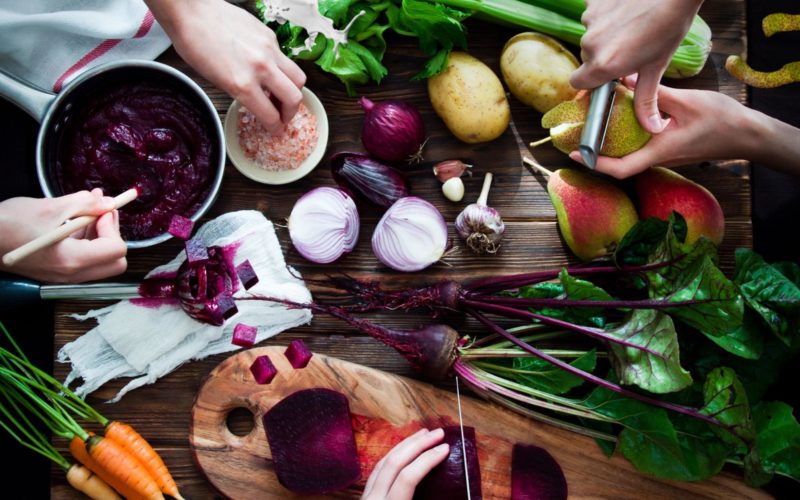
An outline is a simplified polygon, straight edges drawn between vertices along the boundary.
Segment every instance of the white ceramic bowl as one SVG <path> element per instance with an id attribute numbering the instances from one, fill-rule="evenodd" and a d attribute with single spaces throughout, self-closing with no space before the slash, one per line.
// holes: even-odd
<path id="1" fill-rule="evenodd" d="M 303 102 L 307 108 L 317 118 L 318 141 L 305 161 L 296 169 L 281 171 L 271 171 L 261 168 L 245 155 L 239 143 L 238 130 L 238 118 L 241 105 L 237 100 L 233 101 L 226 114 L 224 125 L 224 132 L 228 157 L 236 168 L 245 176 L 255 181 L 266 184 L 277 185 L 290 183 L 300 179 L 312 171 L 320 162 L 325 152 L 328 141 L 329 129 L 327 114 L 320 100 L 311 91 L 304 87 L 302 90 Z"/>

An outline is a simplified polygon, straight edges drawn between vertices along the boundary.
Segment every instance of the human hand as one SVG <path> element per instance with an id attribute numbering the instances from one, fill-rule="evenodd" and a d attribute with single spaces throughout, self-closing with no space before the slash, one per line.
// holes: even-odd
<path id="1" fill-rule="evenodd" d="M 635 91 L 634 101 L 637 118 L 644 128 L 654 134 L 662 132 L 666 124 L 659 113 L 658 98 L 659 83 L 673 55 L 691 26 L 693 20 L 703 0 L 634 0 L 630 1 L 608 0 L 587 0 L 587 6 L 581 20 L 587 29 L 581 40 L 581 57 L 583 64 L 573 73 L 570 82 L 573 87 L 580 89 L 592 89 L 604 83 L 629 74 L 638 73 L 639 78 Z"/>
<path id="2" fill-rule="evenodd" d="M 243 9 L 221 0 L 147 0 L 146 2 L 171 39 L 176 50 L 186 62 L 212 83 L 237 99 L 252 112 L 267 130 L 274 131 L 290 121 L 297 111 L 302 99 L 300 89 L 304 86 L 306 78 L 300 67 L 282 53 L 274 33 L 255 17 Z"/>
<path id="3" fill-rule="evenodd" d="M 709 160 L 751 158 L 754 152 L 760 148 L 754 112 L 737 101 L 719 92 L 672 88 L 661 86 L 659 90 L 659 107 L 670 116 L 663 132 L 652 137 L 644 147 L 621 158 L 599 156 L 595 170 L 621 179 L 634 175 L 652 166 L 674 166 Z M 570 153 L 570 159 L 583 163 L 578 150 Z M 635 85 L 635 78 L 628 78 L 623 81 L 630 86 Z"/>
<path id="4" fill-rule="evenodd" d="M 57 198 L 40 199 L 20 197 L 0 202 L 0 256 L 58 226 L 68 219 L 81 215 L 100 215 L 96 223 L 57 243 L 41 250 L 16 263 L 12 268 L 6 268 L 0 261 L 0 270 L 17 274 L 45 282 L 74 283 L 99 279 L 125 272 L 127 265 L 126 258 L 127 248 L 119 233 L 119 218 L 117 210 L 109 211 L 114 205 L 113 198 L 103 196 L 100 188 L 92 191 L 83 191 Z"/>
<path id="5" fill-rule="evenodd" d="M 367 482 L 361 500 L 411 500 L 418 484 L 433 468 L 444 460 L 449 455 L 449 445 L 445 443 L 432 447 L 443 439 L 444 433 L 442 429 L 432 430 L 422 429 L 398 444 L 377 463 Z"/>

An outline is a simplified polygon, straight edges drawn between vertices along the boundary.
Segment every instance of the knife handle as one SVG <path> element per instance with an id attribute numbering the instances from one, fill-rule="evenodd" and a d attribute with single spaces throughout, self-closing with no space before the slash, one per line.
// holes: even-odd
<path id="1" fill-rule="evenodd" d="M 0 312 L 13 312 L 18 308 L 37 303 L 40 299 L 40 285 L 36 282 L 9 275 L 0 277 Z"/>

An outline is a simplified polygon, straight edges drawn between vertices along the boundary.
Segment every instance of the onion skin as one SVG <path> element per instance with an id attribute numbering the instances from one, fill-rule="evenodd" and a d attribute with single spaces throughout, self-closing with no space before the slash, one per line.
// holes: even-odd
<path id="1" fill-rule="evenodd" d="M 412 161 L 419 161 L 425 140 L 425 129 L 422 117 L 417 109 L 404 101 L 396 100 L 386 100 L 377 104 L 365 97 L 360 97 L 359 102 L 365 112 L 361 134 L 362 142 L 366 150 L 375 157 L 389 162 Z"/>
<path id="2" fill-rule="evenodd" d="M 334 178 L 339 185 L 352 190 L 377 206 L 387 209 L 401 198 L 409 196 L 410 192 L 404 177 L 395 169 L 378 161 L 363 153 L 341 152 L 331 156 L 331 166 Z"/>
<path id="3" fill-rule="evenodd" d="M 295 203 L 288 221 L 290 237 L 295 248 L 303 257 L 315 263 L 324 264 L 333 262 L 354 249 L 358 241 L 360 221 L 358 211 L 352 198 L 342 189 L 324 186 L 314 189 L 306 193 Z"/>

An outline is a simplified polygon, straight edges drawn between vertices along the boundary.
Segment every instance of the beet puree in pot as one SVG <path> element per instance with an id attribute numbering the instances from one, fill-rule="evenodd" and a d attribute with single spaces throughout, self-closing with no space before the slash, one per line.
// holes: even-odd
<path id="1" fill-rule="evenodd" d="M 124 84 L 108 92 L 95 94 L 69 120 L 58 147 L 56 170 L 58 182 L 63 194 L 99 187 L 109 196 L 114 196 L 132 187 L 138 187 L 139 197 L 120 211 L 121 234 L 127 240 L 144 240 L 166 232 L 173 214 L 192 217 L 208 196 L 214 175 L 215 154 L 213 150 L 210 127 L 189 99 L 169 85 L 151 81 Z"/>

